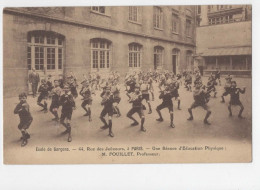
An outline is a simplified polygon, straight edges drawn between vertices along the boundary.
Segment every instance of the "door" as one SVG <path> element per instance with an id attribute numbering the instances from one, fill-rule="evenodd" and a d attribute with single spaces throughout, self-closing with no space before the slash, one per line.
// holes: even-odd
<path id="1" fill-rule="evenodd" d="M 154 54 L 154 70 L 158 69 L 157 68 L 157 56 L 158 55 Z"/>
<path id="2" fill-rule="evenodd" d="M 176 55 L 172 55 L 172 63 L 173 69 L 173 73 L 176 74 L 176 70 L 177 60 L 177 56 Z"/>

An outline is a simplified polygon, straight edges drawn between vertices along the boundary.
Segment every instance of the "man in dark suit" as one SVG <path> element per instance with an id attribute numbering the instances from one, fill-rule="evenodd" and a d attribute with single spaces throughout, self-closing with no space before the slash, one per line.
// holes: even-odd
<path id="1" fill-rule="evenodd" d="M 29 75 L 29 83 L 30 83 L 32 87 L 33 97 L 35 97 L 37 92 L 38 84 L 40 80 L 39 74 L 37 72 L 36 74 L 35 68 L 32 68 L 32 70 L 30 74 Z"/>

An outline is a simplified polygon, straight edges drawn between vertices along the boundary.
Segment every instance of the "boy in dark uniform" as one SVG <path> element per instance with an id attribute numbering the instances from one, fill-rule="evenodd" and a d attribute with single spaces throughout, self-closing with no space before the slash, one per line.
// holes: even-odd
<path id="1" fill-rule="evenodd" d="M 225 101 L 224 96 L 227 96 L 229 94 L 231 86 L 232 77 L 229 75 L 225 78 L 226 81 L 224 89 L 225 90 L 221 97 L 222 99 L 221 103 L 224 103 Z"/>
<path id="2" fill-rule="evenodd" d="M 19 122 L 18 128 L 21 132 L 22 134 L 22 138 L 21 136 L 22 141 L 21 145 L 22 147 L 26 145 L 28 143 L 28 139 L 30 138 L 29 132 L 28 134 L 27 130 L 31 124 L 33 120 L 33 117 L 32 117 L 30 112 L 29 105 L 26 100 L 27 98 L 27 97 L 26 93 L 22 93 L 18 95 L 20 96 L 19 97 L 20 103 L 16 106 L 14 110 L 14 114 L 19 114 L 20 120 L 20 124 Z"/>
<path id="3" fill-rule="evenodd" d="M 66 129 L 67 130 L 63 133 L 68 133 L 68 142 L 70 142 L 72 141 L 71 132 L 71 127 L 70 123 L 72 116 L 73 109 L 75 109 L 75 103 L 73 97 L 73 96 L 70 92 L 69 86 L 68 85 L 64 85 L 64 92 L 65 92 L 60 98 L 60 104 L 62 107 L 61 113 L 60 122 Z M 65 120 L 66 118 L 66 122 L 65 124 Z"/>
<path id="4" fill-rule="evenodd" d="M 62 89 L 59 86 L 59 82 L 58 80 L 54 80 L 54 87 L 51 92 L 52 100 L 50 107 L 49 111 L 50 109 L 50 112 L 56 117 L 52 120 L 57 121 L 59 120 L 58 113 L 59 104 L 59 100 L 61 93 Z"/>
<path id="5" fill-rule="evenodd" d="M 185 78 L 185 88 L 187 88 L 187 91 L 191 91 L 192 77 L 190 73 L 187 73 L 186 77 Z"/>
<path id="6" fill-rule="evenodd" d="M 220 74 L 220 70 L 218 69 L 217 68 L 215 75 L 215 79 L 218 80 L 219 84 L 220 87 L 221 85 Z"/>
<path id="7" fill-rule="evenodd" d="M 149 86 L 147 82 L 148 81 L 144 81 L 140 80 L 140 88 L 142 96 L 142 100 L 143 100 L 145 99 L 148 105 L 149 109 L 148 115 L 149 114 L 153 113 L 152 112 L 150 101 L 149 90 Z"/>
<path id="8" fill-rule="evenodd" d="M 171 93 L 169 88 L 167 85 L 165 89 L 165 90 L 161 92 L 160 97 L 159 95 L 159 99 L 162 99 L 162 103 L 158 106 L 157 106 L 156 110 L 159 116 L 159 118 L 155 120 L 162 122 L 163 120 L 163 118 L 160 111 L 161 110 L 165 108 L 168 108 L 170 115 L 170 127 L 174 128 L 176 126 L 173 123 L 173 110 L 172 93 Z"/>
<path id="9" fill-rule="evenodd" d="M 48 97 L 49 87 L 47 84 L 45 79 L 42 79 L 41 81 L 41 85 L 39 87 L 38 92 L 40 93 L 39 97 L 38 95 L 37 104 L 43 108 L 44 113 L 47 113 L 48 112 L 47 107 L 47 101 Z M 42 99 L 44 102 L 44 104 L 41 103 Z"/>
<path id="10" fill-rule="evenodd" d="M 112 131 L 112 124 L 113 108 L 113 101 L 114 103 L 113 94 L 112 95 L 111 90 L 108 88 L 107 88 L 105 94 L 102 96 L 102 100 L 101 105 L 105 106 L 104 107 L 100 115 L 100 119 L 104 124 L 105 125 L 101 127 L 101 129 L 105 129 L 109 128 L 109 135 L 110 137 L 114 137 L 114 135 Z M 104 117 L 107 115 L 108 113 L 108 123 L 109 121 L 108 125 Z"/>
<path id="11" fill-rule="evenodd" d="M 207 93 L 210 95 L 211 92 L 214 92 L 214 99 L 216 96 L 217 92 L 215 87 L 217 84 L 216 80 L 213 78 L 210 80 L 210 77 L 209 80 L 207 84 Z"/>
<path id="12" fill-rule="evenodd" d="M 232 81 L 231 83 L 231 87 L 229 92 L 230 96 L 230 101 L 228 107 L 229 112 L 229 116 L 232 116 L 232 113 L 231 106 L 236 106 L 236 105 L 240 106 L 240 110 L 238 116 L 238 118 L 243 118 L 242 115 L 242 113 L 244 109 L 244 107 L 240 100 L 239 95 L 240 93 L 243 94 L 245 93 L 245 89 L 247 88 L 243 87 L 243 89 L 237 88 L 237 86 L 236 81 Z"/>
<path id="13" fill-rule="evenodd" d="M 140 92 L 139 86 L 136 86 L 135 88 L 135 92 L 129 101 L 129 103 L 132 103 L 132 107 L 128 113 L 127 112 L 127 117 L 134 121 L 135 122 L 130 125 L 135 126 L 139 124 L 132 115 L 135 113 L 139 113 L 138 114 L 141 119 L 141 131 L 146 132 L 146 130 L 143 125 L 144 125 L 145 119 L 145 117 L 143 111 L 142 96 Z"/>
<path id="14" fill-rule="evenodd" d="M 201 85 L 196 85 L 195 89 L 193 93 L 194 101 L 191 106 L 188 110 L 190 117 L 189 116 L 188 120 L 193 120 L 192 108 L 193 109 L 199 106 L 200 106 L 205 110 L 207 111 L 206 115 L 204 119 L 204 123 L 208 125 L 210 125 L 210 124 L 207 119 L 208 119 L 211 113 L 207 105 L 208 100 L 208 96 L 204 88 L 203 89 Z"/>
<path id="15" fill-rule="evenodd" d="M 82 82 L 82 88 L 80 92 L 80 94 L 83 98 L 83 102 L 82 102 L 81 106 L 86 112 L 87 113 L 83 116 L 89 116 L 89 121 L 92 121 L 91 114 L 92 97 L 92 91 L 90 86 L 88 82 L 87 81 L 83 81 L 85 82 Z M 87 109 L 86 107 L 87 105 Z"/>
<path id="16" fill-rule="evenodd" d="M 118 117 L 122 116 L 121 115 L 118 105 L 119 104 L 121 100 L 120 93 L 120 86 L 118 84 L 118 79 L 114 79 L 111 89 L 111 93 L 112 91 L 114 101 L 113 106 L 114 109 L 116 114 L 117 114 Z"/>
<path id="17" fill-rule="evenodd" d="M 178 81 L 174 79 L 170 86 L 169 85 L 169 89 L 171 93 L 173 98 L 178 101 L 178 110 L 181 110 L 180 105 L 181 102 L 179 92 L 178 93 L 179 88 L 180 84 L 179 86 L 179 81 Z"/>
<path id="18" fill-rule="evenodd" d="M 129 80 L 126 82 L 127 88 L 127 94 L 126 94 L 128 97 L 130 101 L 131 95 L 135 90 L 136 81 L 134 77 L 131 76 Z"/>

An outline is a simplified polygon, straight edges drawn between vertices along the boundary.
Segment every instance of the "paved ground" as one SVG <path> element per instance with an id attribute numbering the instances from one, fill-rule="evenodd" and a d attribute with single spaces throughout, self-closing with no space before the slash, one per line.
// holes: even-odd
<path id="1" fill-rule="evenodd" d="M 100 104 L 101 99 L 98 93 L 94 98 L 92 108 L 93 121 L 89 122 L 87 117 L 83 116 L 84 112 L 80 105 L 82 101 L 78 97 L 76 101 L 77 109 L 73 112 L 73 116 L 71 124 L 73 141 L 70 143 L 66 142 L 67 137 L 60 134 L 65 128 L 50 120 L 54 117 L 49 113 L 45 114 L 39 111 L 42 109 L 36 105 L 36 98 L 29 97 L 28 100 L 34 120 L 29 130 L 31 137 L 28 144 L 25 148 L 20 148 L 20 133 L 17 127 L 19 120 L 18 116 L 13 114 L 14 107 L 18 102 L 18 98 L 8 98 L 4 99 L 4 146 L 5 157 L 11 158 L 14 155 L 18 156 L 26 151 L 34 150 L 38 146 L 63 146 L 76 147 L 86 145 L 109 145 L 113 146 L 117 145 L 142 144 L 186 144 L 191 145 L 205 142 L 210 144 L 221 143 L 238 145 L 240 143 L 247 144 L 246 149 L 251 149 L 252 113 L 252 98 L 251 79 L 245 78 L 237 78 L 238 86 L 247 86 L 246 93 L 241 96 L 241 100 L 245 107 L 243 115 L 245 119 L 238 119 L 237 116 L 239 110 L 238 106 L 233 108 L 233 117 L 228 117 L 227 103 L 224 104 L 220 103 L 220 95 L 223 91 L 223 86 L 217 86 L 218 91 L 217 98 L 211 98 L 209 104 L 212 114 L 209 120 L 212 124 L 209 126 L 203 125 L 203 120 L 205 112 L 202 108 L 198 108 L 193 111 L 194 117 L 194 121 L 186 121 L 189 116 L 187 110 L 193 100 L 191 92 L 187 92 L 182 85 L 180 89 L 182 111 L 177 110 L 177 102 L 174 102 L 174 122 L 176 127 L 173 129 L 169 127 L 170 118 L 167 110 L 163 110 L 164 122 L 159 123 L 154 120 L 158 117 L 155 108 L 160 102 L 157 91 L 155 97 L 157 98 L 152 103 L 153 113 L 149 116 L 146 109 L 146 119 L 145 123 L 146 133 L 140 132 L 139 126 L 133 127 L 130 126 L 131 121 L 125 116 L 131 105 L 127 102 L 127 98 L 122 90 L 122 99 L 119 105 L 122 115 L 120 118 L 113 117 L 113 126 L 114 138 L 107 136 L 108 131 L 99 130 L 102 124 L 99 117 L 102 107 Z M 137 115 L 133 116 L 139 119 Z M 225 100 L 229 100 L 228 96 Z M 224 78 L 221 82 L 224 83 Z"/>

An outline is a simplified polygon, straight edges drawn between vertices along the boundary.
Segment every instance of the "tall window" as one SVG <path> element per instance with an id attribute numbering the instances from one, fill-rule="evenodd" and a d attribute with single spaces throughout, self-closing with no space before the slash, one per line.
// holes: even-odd
<path id="1" fill-rule="evenodd" d="M 130 45 L 129 43 L 129 67 L 133 68 L 137 68 L 141 67 L 142 56 L 141 52 L 142 46 L 139 44 L 135 43 L 131 43 Z"/>
<path id="2" fill-rule="evenodd" d="M 92 5 L 91 10 L 97 12 L 104 14 L 105 14 L 105 6 L 93 6 Z"/>
<path id="3" fill-rule="evenodd" d="M 92 69 L 106 69 L 110 68 L 111 58 L 111 42 L 107 40 L 103 39 L 92 39 L 91 42 L 91 57 Z"/>
<path id="4" fill-rule="evenodd" d="M 154 16 L 154 28 L 157 28 L 162 29 L 163 27 L 163 13 L 161 8 L 159 7 L 154 7 L 154 14 L 153 12 Z"/>
<path id="5" fill-rule="evenodd" d="M 192 36 L 192 32 L 191 21 L 190 19 L 186 19 L 186 28 L 185 33 L 186 31 L 186 36 Z"/>
<path id="6" fill-rule="evenodd" d="M 154 66 L 156 70 L 158 67 L 162 67 L 163 63 L 163 58 L 164 48 L 159 46 L 155 46 L 157 47 L 154 47 Z"/>
<path id="7" fill-rule="evenodd" d="M 177 14 L 172 13 L 172 32 L 177 33 L 179 33 L 179 18 Z"/>
<path id="8" fill-rule="evenodd" d="M 30 32 L 29 31 L 27 40 L 28 44 L 27 49 L 27 59 L 28 69 L 30 69 L 34 68 L 39 71 L 48 70 L 53 70 L 62 69 L 63 65 L 63 45 L 64 37 L 58 34 L 52 32 L 38 31 L 32 31 L 34 32 Z"/>
<path id="9" fill-rule="evenodd" d="M 140 22 L 140 18 L 138 17 L 140 17 L 139 12 L 139 10 L 140 12 L 139 7 L 135 6 L 129 6 L 129 20 L 132 21 L 136 22 Z"/>

